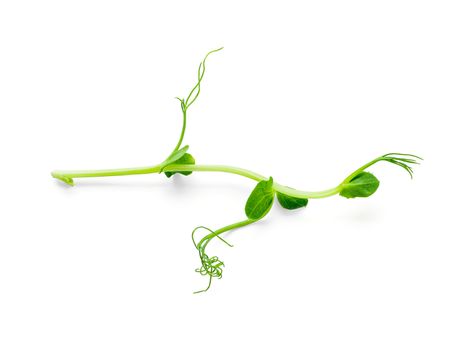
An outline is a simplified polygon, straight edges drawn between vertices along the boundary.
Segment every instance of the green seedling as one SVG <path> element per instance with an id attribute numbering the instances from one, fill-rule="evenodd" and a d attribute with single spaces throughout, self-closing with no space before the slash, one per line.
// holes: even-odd
<path id="1" fill-rule="evenodd" d="M 146 167 L 99 170 L 69 171 L 53 171 L 52 176 L 73 187 L 75 178 L 118 176 L 128 175 L 163 173 L 168 177 L 178 174 L 187 176 L 195 172 L 224 172 L 242 176 L 257 182 L 245 205 L 245 219 L 216 230 L 203 226 L 196 227 L 192 233 L 193 243 L 199 255 L 201 267 L 195 270 L 202 275 L 209 277 L 208 286 L 204 289 L 194 293 L 207 291 L 210 287 L 213 278 L 222 278 L 224 263 L 216 256 L 209 256 L 206 252 L 206 248 L 210 241 L 216 237 L 226 244 L 232 246 L 220 236 L 226 232 L 252 224 L 264 218 L 270 210 L 276 196 L 280 205 L 287 210 L 294 210 L 308 206 L 308 199 L 316 199 L 329 197 L 338 194 L 347 198 L 368 197 L 375 193 L 379 186 L 379 180 L 372 174 L 365 170 L 377 162 L 388 162 L 399 166 L 413 176 L 412 165 L 417 164 L 423 159 L 413 154 L 391 153 L 378 157 L 359 168 L 347 177 L 336 187 L 322 191 L 312 192 L 299 190 L 282 185 L 274 181 L 272 177 L 267 177 L 246 169 L 224 165 L 202 165 L 196 164 L 195 159 L 191 154 L 187 153 L 189 145 L 182 146 L 186 129 L 187 113 L 189 109 L 199 96 L 201 89 L 201 83 L 205 74 L 207 58 L 213 53 L 220 51 L 222 47 L 208 53 L 199 65 L 196 84 L 185 98 L 177 97 L 182 112 L 183 122 L 180 136 L 173 150 L 166 159 L 156 165 Z M 197 242 L 195 238 L 195 233 L 202 229 L 208 233 Z"/>

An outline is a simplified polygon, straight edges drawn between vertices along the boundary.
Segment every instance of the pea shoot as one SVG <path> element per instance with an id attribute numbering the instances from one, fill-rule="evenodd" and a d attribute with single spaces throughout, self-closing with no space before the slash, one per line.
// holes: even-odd
<path id="1" fill-rule="evenodd" d="M 215 50 L 208 52 L 199 65 L 197 75 L 197 82 L 185 98 L 178 97 L 182 114 L 182 127 L 180 136 L 172 152 L 159 164 L 145 167 L 101 170 L 67 171 L 55 171 L 51 173 L 53 177 L 73 186 L 75 178 L 117 176 L 143 174 L 163 173 L 169 178 L 176 174 L 187 176 L 195 172 L 225 172 L 245 177 L 257 182 L 246 202 L 245 209 L 245 217 L 239 221 L 216 230 L 203 226 L 196 227 L 192 232 L 192 241 L 199 255 L 201 266 L 195 271 L 209 278 L 207 287 L 194 293 L 207 291 L 211 286 L 213 278 L 222 279 L 224 264 L 217 256 L 209 256 L 205 250 L 212 239 L 217 238 L 229 246 L 233 246 L 220 236 L 226 232 L 252 224 L 262 219 L 268 214 L 274 203 L 276 196 L 280 205 L 287 210 L 294 210 L 308 206 L 308 199 L 316 199 L 329 197 L 338 194 L 343 197 L 347 198 L 368 197 L 375 193 L 379 186 L 379 181 L 373 174 L 366 171 L 369 167 L 379 162 L 386 162 L 397 165 L 406 171 L 412 179 L 413 173 L 412 166 L 419 163 L 422 158 L 412 154 L 396 153 L 389 153 L 376 158 L 354 171 L 337 186 L 326 190 L 314 192 L 299 190 L 276 183 L 272 177 L 267 177 L 246 169 L 224 165 L 197 165 L 195 159 L 188 151 L 189 145 L 182 146 L 186 129 L 187 115 L 189 109 L 199 96 L 201 89 L 201 83 L 205 75 L 207 58 L 212 54 L 223 49 L 221 48 Z M 197 241 L 195 235 L 202 230 L 205 235 Z"/>

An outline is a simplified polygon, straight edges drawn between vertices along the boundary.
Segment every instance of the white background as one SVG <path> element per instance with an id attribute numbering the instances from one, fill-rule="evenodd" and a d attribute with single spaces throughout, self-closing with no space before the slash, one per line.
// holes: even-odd
<path id="1" fill-rule="evenodd" d="M 467 83 L 467 13 L 464 1 L 403 1 L 130 1 L 1 1 L 0 6 L 0 349 L 238 349 L 242 348 L 345 349 L 467 349 L 467 262 L 465 134 Z M 390 164 L 378 164 L 371 170 L 382 182 L 377 194 L 367 199 L 348 200 L 340 197 L 311 201 L 305 211 L 286 212 L 276 205 L 264 221 L 226 235 L 234 249 L 214 241 L 207 251 L 225 260 L 224 279 L 215 281 L 209 293 L 192 295 L 208 282 L 193 271 L 200 264 L 189 234 L 197 224 L 217 228 L 244 218 L 243 206 L 255 182 L 234 175 L 201 173 L 170 179 L 157 175 L 78 180 L 74 189 L 50 178 L 50 170 L 143 166 L 161 162 L 175 145 L 182 119 L 175 96 L 185 96 L 195 82 L 197 65 L 207 51 L 225 45 L 225 50 L 210 57 L 200 97 L 190 110 L 186 141 L 199 164 L 228 164 L 252 169 L 287 185 L 306 190 L 322 190 L 337 185 L 350 171 L 386 152 L 410 152 L 425 157 L 412 182 L 404 171 Z"/>

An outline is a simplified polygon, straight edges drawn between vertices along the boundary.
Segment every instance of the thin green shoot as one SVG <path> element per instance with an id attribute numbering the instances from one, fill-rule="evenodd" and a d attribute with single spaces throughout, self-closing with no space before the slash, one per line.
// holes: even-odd
<path id="1" fill-rule="evenodd" d="M 413 166 L 418 164 L 423 159 L 413 154 L 397 153 L 388 153 L 378 157 L 360 167 L 349 175 L 335 187 L 317 191 L 308 191 L 295 189 L 276 182 L 272 177 L 262 175 L 250 170 L 227 165 L 208 165 L 196 164 L 194 157 L 188 153 L 188 145 L 182 147 L 186 130 L 188 109 L 196 101 L 200 94 L 202 81 L 205 75 L 207 58 L 212 54 L 223 49 L 221 48 L 208 52 L 198 66 L 197 81 L 195 85 L 190 91 L 186 98 L 177 97 L 182 112 L 183 122 L 180 135 L 175 147 L 164 161 L 156 165 L 134 168 L 129 168 L 94 170 L 53 171 L 51 175 L 55 178 L 69 185 L 74 186 L 74 179 L 79 178 L 101 177 L 164 173 L 168 177 L 178 174 L 187 176 L 195 172 L 224 172 L 244 177 L 253 180 L 256 184 L 246 202 L 244 210 L 244 219 L 216 230 L 212 230 L 205 226 L 198 226 L 192 232 L 192 241 L 198 253 L 201 266 L 194 271 L 209 278 L 207 287 L 194 293 L 206 292 L 211 287 L 213 279 L 218 279 L 222 278 L 225 266 L 218 256 L 211 256 L 207 254 L 206 249 L 209 243 L 215 238 L 232 247 L 221 235 L 226 232 L 252 224 L 266 217 L 277 198 L 280 205 L 286 210 L 300 210 L 306 207 L 309 199 L 318 199 L 338 195 L 348 198 L 357 198 L 368 197 L 374 194 L 379 187 L 380 183 L 376 176 L 366 171 L 370 167 L 379 162 L 387 162 L 398 166 L 407 171 L 411 178 L 413 177 Z M 197 242 L 194 234 L 200 230 L 209 232 Z"/>

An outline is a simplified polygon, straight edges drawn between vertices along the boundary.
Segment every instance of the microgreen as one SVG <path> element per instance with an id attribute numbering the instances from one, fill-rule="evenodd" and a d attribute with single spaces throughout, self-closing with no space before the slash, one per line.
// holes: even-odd
<path id="1" fill-rule="evenodd" d="M 412 179 L 413 175 L 412 166 L 419 163 L 422 158 L 411 154 L 395 153 L 389 153 L 376 158 L 357 169 L 348 176 L 336 187 L 321 191 L 301 191 L 275 182 L 272 177 L 267 177 L 246 169 L 224 165 L 199 165 L 195 163 L 195 159 L 191 154 L 187 153 L 189 146 L 182 146 L 187 124 L 187 112 L 200 95 L 202 81 L 205 75 L 207 58 L 213 53 L 220 51 L 222 47 L 208 53 L 198 66 L 197 82 L 185 98 L 177 97 L 182 111 L 182 127 L 180 136 L 173 151 L 158 165 L 137 168 L 73 171 L 53 171 L 52 176 L 70 185 L 74 185 L 73 178 L 115 176 L 162 173 L 169 177 L 178 174 L 187 176 L 196 171 L 223 172 L 242 176 L 257 182 L 246 202 L 245 209 L 245 219 L 215 230 L 202 226 L 196 227 L 192 232 L 192 241 L 199 255 L 201 266 L 194 271 L 209 277 L 208 286 L 204 289 L 194 293 L 207 291 L 211 286 L 213 278 L 221 279 L 223 275 L 224 263 L 216 255 L 211 256 L 206 253 L 206 248 L 213 238 L 217 238 L 228 246 L 233 246 L 220 236 L 226 232 L 252 224 L 264 218 L 272 208 L 276 196 L 280 205 L 287 210 L 293 210 L 306 207 L 309 199 L 326 198 L 337 194 L 347 198 L 368 197 L 374 194 L 380 185 L 379 180 L 372 174 L 364 170 L 379 162 L 386 162 L 397 165 L 407 171 Z M 202 229 L 207 233 L 196 242 L 195 234 Z"/>

